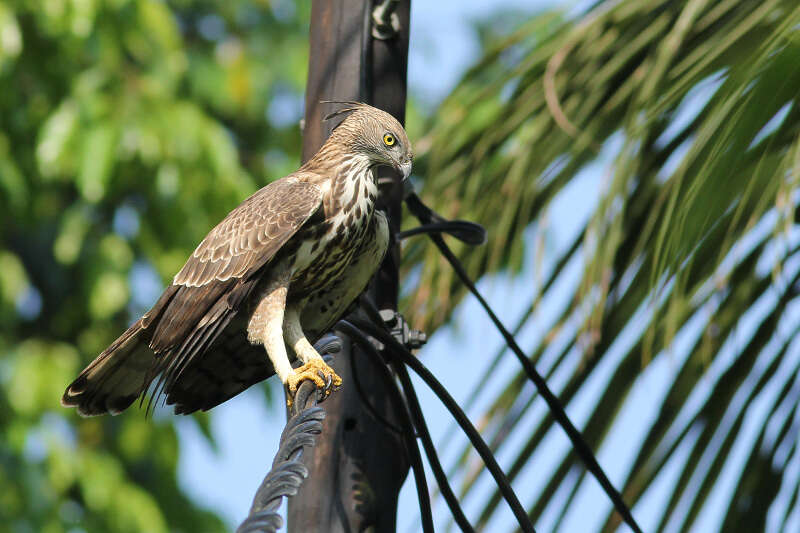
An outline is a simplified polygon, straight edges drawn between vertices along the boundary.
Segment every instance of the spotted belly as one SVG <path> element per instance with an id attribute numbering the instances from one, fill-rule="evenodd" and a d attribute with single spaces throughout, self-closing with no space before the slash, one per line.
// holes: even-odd
<path id="1" fill-rule="evenodd" d="M 293 273 L 291 281 L 289 299 L 295 302 L 302 301 L 312 294 L 322 291 L 329 287 L 342 277 L 348 266 L 369 237 L 371 221 L 356 225 L 347 226 L 340 224 L 338 228 L 335 224 L 322 236 L 312 235 L 303 239 L 302 243 L 290 262 L 289 266 Z"/>
<path id="2" fill-rule="evenodd" d="M 339 319 L 357 297 L 361 294 L 380 265 L 388 247 L 389 235 L 387 219 L 382 212 L 376 211 L 359 244 L 348 257 L 347 261 L 339 271 L 339 275 L 332 278 L 330 282 L 318 290 L 310 292 L 301 299 L 301 324 L 309 340 L 318 338 L 334 325 L 335 321 Z"/>

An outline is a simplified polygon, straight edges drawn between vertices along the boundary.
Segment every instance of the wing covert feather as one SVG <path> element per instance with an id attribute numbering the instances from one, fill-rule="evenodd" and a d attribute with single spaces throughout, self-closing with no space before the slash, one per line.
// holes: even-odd
<path id="1" fill-rule="evenodd" d="M 319 186 L 290 176 L 269 184 L 252 195 L 230 213 L 214 228 L 198 246 L 174 279 L 173 284 L 197 287 L 216 281 L 226 281 L 232 278 L 241 278 L 257 270 L 267 263 L 297 231 L 322 205 L 322 192 Z"/>

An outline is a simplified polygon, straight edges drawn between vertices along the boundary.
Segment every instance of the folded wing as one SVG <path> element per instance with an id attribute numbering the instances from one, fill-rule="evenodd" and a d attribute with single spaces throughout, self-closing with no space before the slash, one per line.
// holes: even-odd
<path id="1" fill-rule="evenodd" d="M 208 365 L 193 364 L 210 348 L 231 323 L 273 259 L 292 237 L 322 206 L 322 192 L 317 185 L 289 176 L 268 185 L 244 201 L 210 232 L 193 253 L 153 308 L 94 360 L 67 389 L 62 398 L 62 405 L 77 407 L 80 414 L 88 416 L 106 413 L 117 414 L 126 408 L 149 388 L 152 381 L 158 376 L 154 394 L 171 394 L 179 381 L 202 382 L 203 378 L 191 375 L 193 371 L 209 373 Z M 195 398 L 181 390 L 175 412 L 185 412 L 207 408 L 208 398 Z M 249 382 L 265 373 L 266 359 L 263 367 L 254 369 L 252 379 L 245 379 L 241 372 L 233 372 L 240 382 Z M 235 358 L 223 364 L 238 365 Z M 222 380 L 230 372 L 220 370 Z M 238 390 L 240 385 L 226 390 Z"/>

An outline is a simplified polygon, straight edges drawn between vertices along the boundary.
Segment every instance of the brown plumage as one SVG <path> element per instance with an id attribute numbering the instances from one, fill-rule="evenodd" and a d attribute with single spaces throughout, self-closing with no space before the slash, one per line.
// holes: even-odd
<path id="1" fill-rule="evenodd" d="M 348 113 L 317 154 L 297 171 L 262 188 L 237 207 L 206 236 L 153 307 L 90 364 L 65 391 L 61 404 L 75 407 L 84 416 L 121 412 L 148 391 L 165 395 L 167 404 L 174 404 L 176 414 L 210 409 L 276 372 L 291 391 L 302 378 L 322 384 L 319 374 L 339 380 L 309 344 L 328 329 L 357 297 L 379 265 L 388 245 L 388 228 L 384 214 L 374 209 L 377 192 L 374 170 L 377 165 L 390 165 L 408 177 L 412 156 L 410 144 L 401 125 L 387 113 L 363 104 L 351 103 L 340 113 Z M 306 364 L 296 371 L 291 368 L 286 345 Z"/>

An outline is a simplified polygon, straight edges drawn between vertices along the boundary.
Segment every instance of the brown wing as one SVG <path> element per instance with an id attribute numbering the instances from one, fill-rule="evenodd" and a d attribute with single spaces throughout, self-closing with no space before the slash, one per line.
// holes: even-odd
<path id="1" fill-rule="evenodd" d="M 157 353 L 172 351 L 184 345 L 198 326 L 209 326 L 227 312 L 226 307 L 238 307 L 253 288 L 253 275 L 259 272 L 295 233 L 321 207 L 322 195 L 319 186 L 288 177 L 267 185 L 243 202 L 215 227 L 198 246 L 172 282 L 179 290 L 163 314 L 155 329 L 150 345 Z"/>
<path id="2" fill-rule="evenodd" d="M 148 316 L 139 321 L 86 368 L 65 393 L 61 403 L 78 406 L 79 413 L 87 415 L 122 411 L 147 389 L 154 378 L 161 373 L 156 388 L 168 395 L 193 360 L 206 351 L 235 316 L 276 253 L 321 206 L 322 192 L 318 186 L 290 176 L 268 185 L 244 201 L 216 226 L 200 244 L 165 292 L 169 297 L 160 299 L 157 316 Z M 137 369 L 150 359 L 149 371 L 122 378 L 122 374 L 130 374 L 126 367 L 133 363 L 134 355 Z M 124 399 L 119 397 L 120 382 L 126 382 Z M 191 398 L 181 398 L 185 401 L 184 410 L 191 409 Z M 136 341 L 122 342 L 125 336 Z"/>
<path id="3" fill-rule="evenodd" d="M 176 414 L 187 414 L 197 410 L 208 410 L 238 394 L 252 385 L 274 375 L 274 370 L 262 346 L 250 345 L 244 333 L 247 323 L 246 317 L 238 315 L 217 338 L 213 345 L 200 357 L 195 358 L 186 368 L 180 379 L 176 381 L 166 398 L 166 405 L 175 405 Z"/>
<path id="4" fill-rule="evenodd" d="M 214 281 L 227 281 L 233 278 L 242 278 L 264 265 L 316 211 L 321 206 L 322 192 L 318 186 L 290 176 L 267 185 L 254 194 L 232 211 L 201 242 L 173 280 L 173 284 L 191 287 L 199 287 Z"/>

